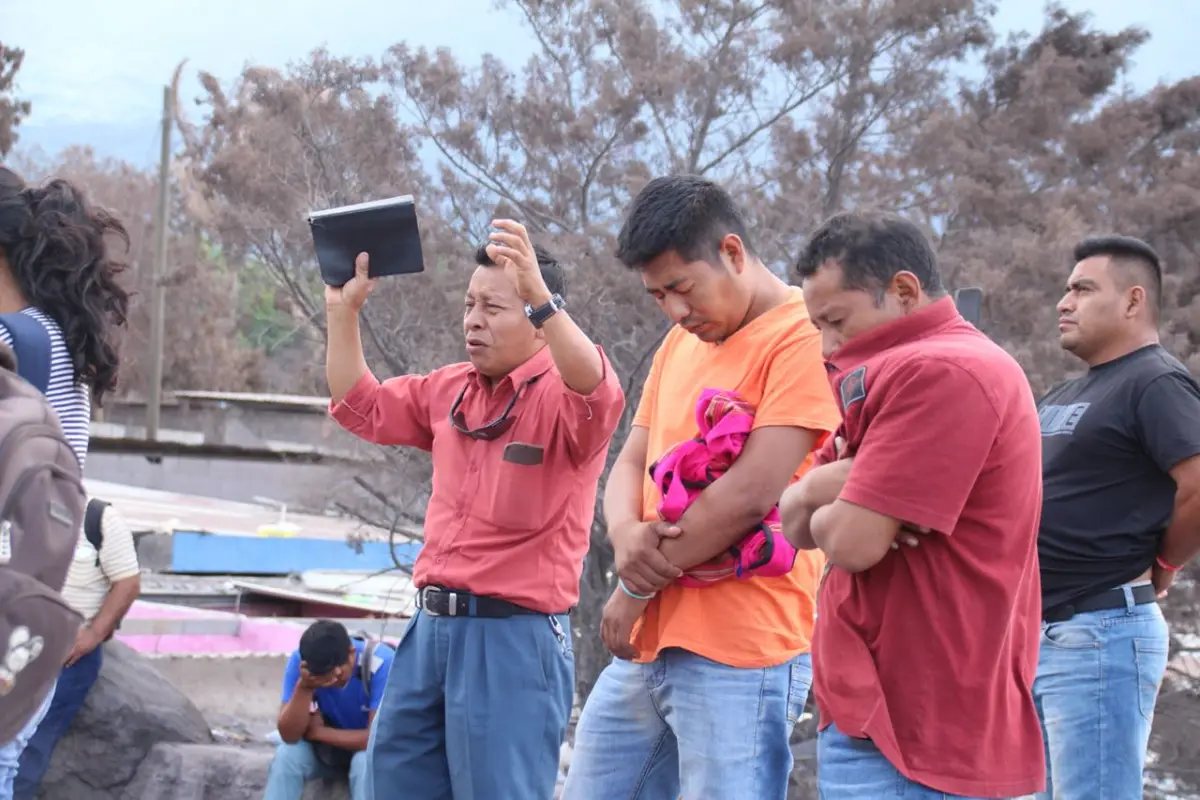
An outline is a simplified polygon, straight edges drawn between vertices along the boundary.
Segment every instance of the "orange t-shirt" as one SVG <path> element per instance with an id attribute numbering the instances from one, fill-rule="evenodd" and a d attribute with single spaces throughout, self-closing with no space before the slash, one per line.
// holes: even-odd
<path id="1" fill-rule="evenodd" d="M 758 317 L 720 344 L 706 343 L 676 326 L 670 331 L 654 358 L 633 423 L 649 430 L 648 465 L 670 447 L 697 434 L 695 408 L 702 390 L 710 388 L 736 391 L 756 408 L 754 428 L 784 425 L 831 433 L 840 422 L 821 353 L 820 336 L 810 320 L 799 289 L 794 289 L 788 301 Z M 653 661 L 662 648 L 678 647 L 726 665 L 742 668 L 772 667 L 809 650 L 813 627 L 816 591 L 825 560 L 820 551 L 801 551 L 790 575 L 772 578 L 727 579 L 699 589 L 670 585 L 650 601 L 633 638 L 641 662 Z M 656 507 L 662 496 L 647 474 L 643 488 L 643 520 L 658 519 Z M 794 477 L 796 481 L 813 462 L 811 452 Z"/>

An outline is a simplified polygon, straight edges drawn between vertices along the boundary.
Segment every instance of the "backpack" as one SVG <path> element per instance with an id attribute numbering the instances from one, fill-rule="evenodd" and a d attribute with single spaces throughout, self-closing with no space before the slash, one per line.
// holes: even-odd
<path id="1" fill-rule="evenodd" d="M 90 543 L 96 552 L 94 564 L 97 568 L 101 566 L 100 552 L 104 541 L 103 526 L 103 517 L 110 503 L 96 498 L 90 498 L 87 503 L 84 520 L 83 529 L 86 540 Z M 119 618 L 104 641 L 110 641 L 117 631 L 122 627 L 123 617 Z"/>
<path id="2" fill-rule="evenodd" d="M 84 522 L 84 532 L 86 539 L 96 551 L 95 566 L 100 567 L 100 552 L 103 542 L 102 518 L 109 503 L 97 498 L 91 498 L 87 503 Z"/>
<path id="3" fill-rule="evenodd" d="M 49 336 L 39 321 L 22 314 L 0 315 L 15 341 L 12 349 L 0 346 L 0 742 L 10 742 L 36 713 L 56 680 L 83 620 L 60 596 L 82 524 L 86 498 L 79 461 L 63 435 L 56 414 L 43 394 L 49 375 Z"/>

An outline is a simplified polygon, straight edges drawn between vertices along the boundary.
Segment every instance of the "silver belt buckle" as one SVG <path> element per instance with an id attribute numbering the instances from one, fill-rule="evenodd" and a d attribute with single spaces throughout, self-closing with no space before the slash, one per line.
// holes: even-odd
<path id="1" fill-rule="evenodd" d="M 431 591 L 435 587 L 423 587 L 418 590 L 418 606 L 424 613 L 430 616 L 438 616 L 438 614 L 429 608 L 428 598 Z"/>
<path id="2" fill-rule="evenodd" d="M 456 592 L 443 590 L 437 587 L 431 586 L 427 586 L 420 589 L 420 606 L 423 611 L 430 616 L 443 616 L 440 612 L 435 610 L 431 610 L 429 606 L 428 599 L 431 594 L 442 595 L 447 596 L 447 602 L 448 608 L 445 615 L 450 616 L 457 616 L 458 596 Z"/>

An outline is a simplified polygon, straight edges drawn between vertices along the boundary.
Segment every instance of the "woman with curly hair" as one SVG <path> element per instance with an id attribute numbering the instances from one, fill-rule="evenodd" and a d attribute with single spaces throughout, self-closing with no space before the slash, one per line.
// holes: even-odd
<path id="1" fill-rule="evenodd" d="M 116 278 L 126 265 L 110 254 L 110 234 L 129 244 L 123 224 L 107 211 L 91 206 L 80 189 L 64 179 L 52 179 L 38 186 L 29 185 L 11 169 L 0 166 L 0 340 L 17 352 L 19 373 L 42 390 L 57 414 L 63 433 L 77 456 L 82 470 L 88 447 L 92 398 L 100 405 L 105 394 L 115 389 L 119 360 L 116 344 L 117 329 L 126 323 L 129 295 Z M 32 779 L 29 794 L 36 788 L 51 750 L 77 712 L 100 670 L 100 650 L 96 647 L 60 672 L 58 687 L 50 693 L 38 714 L 13 741 L 0 746 L 0 800 L 11 800 L 19 765 L 23 776 L 16 783 L 26 783 L 26 760 L 21 756 L 40 724 L 51 738 Z M 37 355 L 20 363 L 22 353 Z M 48 364 L 36 377 L 30 373 Z"/>

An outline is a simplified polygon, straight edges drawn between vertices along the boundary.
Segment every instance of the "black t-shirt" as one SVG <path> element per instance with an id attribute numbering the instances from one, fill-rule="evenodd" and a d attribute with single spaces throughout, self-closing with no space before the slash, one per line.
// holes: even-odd
<path id="1" fill-rule="evenodd" d="M 1083 376 L 1054 388 L 1038 404 L 1043 450 L 1043 504 L 1038 543 L 1044 609 L 1080 599 L 1133 580 L 1153 565 L 1173 510 L 1176 486 L 1168 471 L 1181 462 L 1200 453 L 1200 387 L 1181 363 L 1158 345 L 1152 345 L 1093 368 Z"/>

